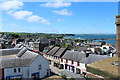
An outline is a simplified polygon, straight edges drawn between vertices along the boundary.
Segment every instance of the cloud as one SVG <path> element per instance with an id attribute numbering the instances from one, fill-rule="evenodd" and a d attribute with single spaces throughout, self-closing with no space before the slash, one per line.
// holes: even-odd
<path id="1" fill-rule="evenodd" d="M 32 12 L 26 11 L 17 11 L 19 12 L 15 12 L 11 15 L 13 16 L 17 19 L 24 19 L 29 16 L 33 14 Z"/>
<path id="2" fill-rule="evenodd" d="M 53 12 L 59 15 L 68 15 L 66 16 L 74 15 L 67 9 L 64 9 L 60 10 L 54 10 Z"/>
<path id="3" fill-rule="evenodd" d="M 3 10 L 14 10 L 21 9 L 24 4 L 22 3 L 24 2 L 13 0 L 15 1 L 9 1 L 1 3 L 1 6 L 0 6 L 2 9 Z"/>
<path id="4" fill-rule="evenodd" d="M 57 8 L 64 7 L 68 7 L 72 4 L 69 2 L 63 2 L 63 0 L 55 0 L 55 2 L 50 2 L 43 4 L 42 4 L 39 6 L 48 7 Z"/>
<path id="5" fill-rule="evenodd" d="M 41 17 L 36 15 L 31 15 L 33 16 L 29 16 L 26 20 L 29 22 L 37 22 L 41 23 L 50 24 L 47 20 Z"/>
<path id="6" fill-rule="evenodd" d="M 23 10 L 18 11 L 18 9 L 22 9 L 22 8 L 24 5 L 24 3 L 20 1 L 12 0 L 14 1 L 9 1 L 1 3 L 1 4 L 0 8 L 1 6 L 2 10 L 5 10 L 7 14 L 12 16 L 17 19 L 25 20 L 29 22 L 37 22 L 46 24 L 50 24 L 47 20 L 37 15 L 34 15 L 33 12 L 27 11 L 21 11 Z M 11 24 L 12 27 L 14 24 Z"/>

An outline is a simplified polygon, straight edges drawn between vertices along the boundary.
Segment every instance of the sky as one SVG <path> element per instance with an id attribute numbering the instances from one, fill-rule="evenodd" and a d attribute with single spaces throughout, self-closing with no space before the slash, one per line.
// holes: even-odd
<path id="1" fill-rule="evenodd" d="M 39 33 L 47 33 L 70 34 L 103 34 L 115 34 L 116 32 L 115 20 L 115 16 L 118 15 L 118 2 L 64 2 L 61 0 L 57 0 L 54 2 L 24 2 L 15 0 L 13 1 L 8 1 L 2 2 L 0 8 L 1 6 L 2 11 L 0 13 L 1 14 L 0 19 L 0 27 L 2 32 L 20 32 Z"/>

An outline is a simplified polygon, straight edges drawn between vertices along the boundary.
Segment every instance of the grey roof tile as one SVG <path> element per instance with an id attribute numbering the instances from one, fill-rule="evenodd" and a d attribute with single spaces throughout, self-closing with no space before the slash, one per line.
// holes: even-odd
<path id="1" fill-rule="evenodd" d="M 20 48 L 11 48 L 9 49 L 0 49 L 0 56 L 12 55 L 17 54 L 20 50 Z"/>
<path id="2" fill-rule="evenodd" d="M 49 55 L 53 55 L 58 51 L 60 47 L 55 47 L 51 49 L 47 54 Z"/>
<path id="3" fill-rule="evenodd" d="M 55 54 L 54 56 L 61 57 L 66 50 L 68 48 L 60 48 Z"/>
<path id="4" fill-rule="evenodd" d="M 29 65 L 38 55 L 38 54 L 27 50 L 27 51 L 22 54 L 21 57 L 17 57 L 17 55 L 12 55 L 0 56 L 0 70 L 1 68 L 5 68 L 18 67 L 24 67 Z"/>
<path id="5" fill-rule="evenodd" d="M 105 59 L 109 58 L 110 57 L 106 55 L 102 55 L 90 54 L 89 56 L 82 59 L 81 62 L 82 63 L 88 64 L 99 61 Z"/>
<path id="6" fill-rule="evenodd" d="M 79 63 L 82 59 L 83 58 L 87 55 L 86 54 L 81 52 L 75 51 L 67 51 L 63 56 L 62 58 L 75 61 L 79 61 Z"/>

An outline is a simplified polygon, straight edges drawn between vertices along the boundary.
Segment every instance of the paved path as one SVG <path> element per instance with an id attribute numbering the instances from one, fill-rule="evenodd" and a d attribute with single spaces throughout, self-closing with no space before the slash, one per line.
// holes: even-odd
<path id="1" fill-rule="evenodd" d="M 76 74 L 72 72 L 66 70 L 60 69 L 57 68 L 50 65 L 50 67 L 51 71 L 55 73 L 56 74 L 61 75 L 62 74 L 66 74 L 67 78 L 75 78 L 76 80 L 85 80 L 85 78 L 83 78 L 80 74 Z M 81 78 L 82 78 L 83 79 L 81 79 Z"/>
<path id="2" fill-rule="evenodd" d="M 67 78 L 80 78 L 78 79 L 82 78 L 85 80 L 85 77 L 84 79 L 80 74 L 76 74 L 66 70 L 60 69 L 57 68 L 50 65 L 50 67 L 51 71 L 58 75 L 65 74 L 66 74 Z M 88 76 L 90 74 L 96 76 L 97 78 L 106 79 L 103 77 L 98 75 L 88 72 L 87 71 Z"/>
<path id="3" fill-rule="evenodd" d="M 83 78 L 80 74 L 76 74 L 66 70 L 64 70 L 59 73 L 64 74 L 68 75 L 67 76 L 67 78 Z"/>

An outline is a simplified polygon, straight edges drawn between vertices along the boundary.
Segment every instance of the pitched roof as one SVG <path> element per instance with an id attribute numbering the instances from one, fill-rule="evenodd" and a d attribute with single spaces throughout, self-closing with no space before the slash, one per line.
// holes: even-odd
<path id="1" fill-rule="evenodd" d="M 28 51 L 24 52 L 25 53 L 20 56 L 22 57 L 17 57 L 17 55 L 12 55 L 0 56 L 0 61 L 1 59 L 0 63 L 1 62 L 0 66 L 0 70 L 1 68 L 5 68 L 18 67 L 24 67 L 29 65 L 38 55 L 39 54 L 26 50 Z"/>
<path id="2" fill-rule="evenodd" d="M 31 61 L 31 59 L 29 58 L 22 58 L 24 59 L 19 58 L 15 58 L 13 59 L 9 59 L 3 60 L 1 61 L 0 70 L 1 68 L 5 68 L 18 67 L 24 67 L 28 65 Z"/>
<path id="3" fill-rule="evenodd" d="M 46 53 L 50 51 L 54 46 L 50 46 L 43 49 L 45 50 L 42 52 Z"/>
<path id="4" fill-rule="evenodd" d="M 103 44 L 100 42 L 89 42 L 91 43 L 87 43 L 85 44 L 92 45 L 99 45 L 99 46 Z"/>
<path id="5" fill-rule="evenodd" d="M 53 55 L 58 51 L 60 47 L 55 47 L 51 49 L 47 54 L 49 55 Z"/>
<path id="6" fill-rule="evenodd" d="M 37 42 L 44 43 L 49 43 L 49 39 L 47 38 L 41 38 L 37 40 Z"/>
<path id="7" fill-rule="evenodd" d="M 20 48 L 11 48 L 9 49 L 0 49 L 0 56 L 12 55 L 17 54 L 20 50 Z"/>
<path id="8" fill-rule="evenodd" d="M 106 55 L 102 55 L 90 54 L 89 56 L 82 59 L 81 62 L 82 63 L 88 64 L 99 61 L 105 59 L 109 58 L 110 57 Z"/>
<path id="9" fill-rule="evenodd" d="M 34 58 L 38 56 L 38 54 L 27 50 L 21 57 L 22 58 Z"/>
<path id="10" fill-rule="evenodd" d="M 75 61 L 79 61 L 79 63 L 82 59 L 83 58 L 87 55 L 86 54 L 81 52 L 75 51 L 69 51 L 65 52 L 65 53 L 62 58 Z"/>
<path id="11" fill-rule="evenodd" d="M 89 48 L 87 47 L 79 47 L 81 48 L 77 48 L 77 51 L 87 50 Z"/>
<path id="12" fill-rule="evenodd" d="M 60 48 L 55 54 L 54 56 L 61 57 L 66 50 L 68 48 Z"/>

